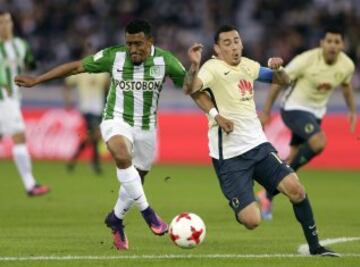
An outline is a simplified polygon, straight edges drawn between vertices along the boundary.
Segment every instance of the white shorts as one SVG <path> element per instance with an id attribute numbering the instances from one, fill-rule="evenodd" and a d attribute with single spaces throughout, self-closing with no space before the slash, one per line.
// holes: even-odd
<path id="1" fill-rule="evenodd" d="M 155 160 L 157 153 L 157 146 L 156 129 L 144 130 L 140 128 L 135 128 L 131 126 L 127 123 L 120 119 L 114 119 L 110 120 L 104 120 L 100 125 L 101 133 L 103 138 L 106 143 L 110 138 L 117 135 L 125 136 L 132 143 L 133 151 L 133 163 L 135 167 L 141 170 L 145 171 L 149 171 L 151 168 L 151 166 Z"/>
<path id="2" fill-rule="evenodd" d="M 19 101 L 11 98 L 6 98 L 2 100 L 0 100 L 0 135 L 13 135 L 17 133 L 20 133 L 25 131 L 25 126 L 22 115 Z"/>

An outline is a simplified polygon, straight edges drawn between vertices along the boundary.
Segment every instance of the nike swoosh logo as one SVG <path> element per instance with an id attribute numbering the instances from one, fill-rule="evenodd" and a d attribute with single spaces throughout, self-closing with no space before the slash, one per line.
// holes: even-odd
<path id="1" fill-rule="evenodd" d="M 310 231 L 311 230 L 315 228 L 317 226 L 315 225 L 311 226 L 309 226 Z"/>
<path id="2" fill-rule="evenodd" d="M 140 195 L 140 196 L 134 199 L 134 201 L 136 201 L 140 199 L 142 195 Z"/>
<path id="3" fill-rule="evenodd" d="M 117 72 L 122 72 L 122 70 L 121 69 L 117 69 Z"/>
<path id="4" fill-rule="evenodd" d="M 230 72 L 230 70 L 226 72 L 224 72 L 224 75 L 228 75 Z"/>

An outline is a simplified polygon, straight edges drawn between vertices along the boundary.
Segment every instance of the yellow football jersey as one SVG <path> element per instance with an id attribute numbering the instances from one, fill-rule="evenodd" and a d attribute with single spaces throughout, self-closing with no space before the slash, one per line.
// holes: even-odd
<path id="1" fill-rule="evenodd" d="M 221 142 L 223 159 L 231 158 L 242 154 L 250 150 L 258 145 L 267 141 L 256 112 L 254 97 L 254 82 L 258 77 L 260 68 L 260 64 L 243 56 L 241 62 L 236 66 L 229 65 L 222 60 L 215 58 L 208 60 L 201 68 L 198 74 L 198 78 L 202 81 L 203 85 L 202 90 L 208 90 L 213 98 L 220 114 L 234 122 L 234 131 L 228 135 L 223 132 Z M 219 139 L 218 124 L 209 116 L 209 144 L 210 156 L 219 160 Z"/>
<path id="2" fill-rule="evenodd" d="M 342 84 L 349 84 L 353 75 L 355 67 L 351 59 L 343 52 L 339 54 L 336 62 L 330 66 L 324 61 L 323 52 L 321 48 L 315 48 L 307 51 L 297 56 L 286 66 L 285 71 L 293 82 L 292 86 L 288 88 L 284 94 L 283 103 L 283 108 L 286 110 L 303 110 L 313 113 L 317 118 L 322 118 L 326 112 L 326 106 L 331 95 L 335 88 Z"/>

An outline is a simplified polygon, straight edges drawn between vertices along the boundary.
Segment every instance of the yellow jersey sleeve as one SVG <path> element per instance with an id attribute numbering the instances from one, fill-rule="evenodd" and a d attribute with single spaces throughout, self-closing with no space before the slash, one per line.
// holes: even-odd
<path id="1" fill-rule="evenodd" d="M 355 70 L 355 66 L 352 61 L 351 64 L 349 68 L 349 70 L 343 81 L 341 83 L 342 85 L 346 85 L 350 84 Z"/>
<path id="2" fill-rule="evenodd" d="M 242 65 L 243 70 L 252 80 L 256 80 L 259 76 L 260 68 L 261 66 L 259 62 L 255 61 L 245 57 L 242 57 L 242 62 L 241 67 Z"/>
<path id="3" fill-rule="evenodd" d="M 197 76 L 202 82 L 202 87 L 200 90 L 213 87 L 214 82 L 214 73 L 212 69 L 213 67 L 212 60 L 209 60 L 201 67 Z"/>
<path id="4" fill-rule="evenodd" d="M 308 51 L 297 56 L 292 60 L 291 60 L 285 68 L 285 71 L 288 75 L 291 80 L 295 80 L 303 75 L 308 65 L 309 57 L 310 59 L 310 54 Z"/>

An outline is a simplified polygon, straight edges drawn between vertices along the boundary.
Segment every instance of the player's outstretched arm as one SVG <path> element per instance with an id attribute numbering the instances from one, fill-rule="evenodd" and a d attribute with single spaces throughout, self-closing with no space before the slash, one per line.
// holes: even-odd
<path id="1" fill-rule="evenodd" d="M 85 72 L 85 70 L 82 65 L 81 61 L 74 61 L 72 62 L 66 63 L 58 66 L 41 75 L 33 77 L 31 76 L 20 75 L 15 77 L 15 83 L 19 86 L 27 87 L 31 87 L 44 82 L 55 79 L 68 76 L 71 75 L 80 73 Z"/>
<path id="2" fill-rule="evenodd" d="M 350 132 L 352 132 L 352 134 L 355 130 L 357 118 L 356 108 L 353 94 L 353 90 L 351 84 L 344 84 L 341 86 L 342 88 L 344 98 L 349 110 L 349 116 L 348 114 L 350 125 Z"/>
<path id="3" fill-rule="evenodd" d="M 187 95 L 191 94 L 193 92 L 201 89 L 201 83 L 198 78 L 197 80 L 197 74 L 199 70 L 200 66 L 202 49 L 203 49 L 203 45 L 198 43 L 194 43 L 188 50 L 188 56 L 191 63 L 191 65 L 189 69 L 186 74 L 184 82 L 183 89 L 184 93 Z"/>
<path id="4" fill-rule="evenodd" d="M 192 94 L 191 95 L 191 96 L 197 105 L 199 107 L 206 113 L 213 118 L 224 131 L 228 134 L 232 132 L 234 127 L 233 122 L 220 115 L 214 105 L 211 99 L 207 93 L 202 91 L 198 91 Z"/>
<path id="5" fill-rule="evenodd" d="M 286 86 L 290 84 L 290 79 L 289 77 L 283 69 L 282 64 L 283 66 L 283 61 L 281 58 L 277 58 L 276 57 L 272 58 L 269 58 L 268 63 L 268 67 L 273 70 L 274 70 L 273 76 L 273 80 L 272 82 L 279 85 Z"/>

